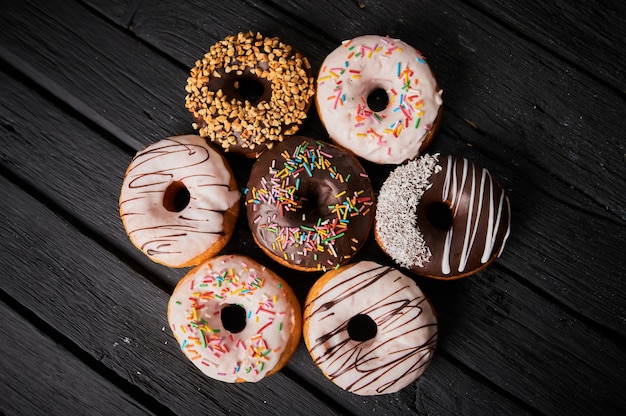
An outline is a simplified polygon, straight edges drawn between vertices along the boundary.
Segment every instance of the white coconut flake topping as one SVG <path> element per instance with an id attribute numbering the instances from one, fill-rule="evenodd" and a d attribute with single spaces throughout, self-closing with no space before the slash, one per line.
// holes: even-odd
<path id="1" fill-rule="evenodd" d="M 412 160 L 397 168 L 391 173 L 382 186 L 377 200 L 376 221 L 376 232 L 387 254 L 400 266 L 409 268 L 416 265 L 420 267 L 430 260 L 431 252 L 424 242 L 423 236 L 417 224 L 417 207 L 424 192 L 433 185 L 429 180 L 433 173 L 442 169 L 437 164 L 439 154 L 429 155 L 425 154 L 419 158 Z"/>

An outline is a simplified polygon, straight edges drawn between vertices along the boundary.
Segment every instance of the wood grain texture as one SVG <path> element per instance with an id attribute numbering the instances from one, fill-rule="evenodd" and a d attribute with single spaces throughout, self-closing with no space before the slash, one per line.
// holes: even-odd
<path id="1" fill-rule="evenodd" d="M 76 226 L 93 231 L 91 236 L 118 253 L 122 253 L 126 261 L 132 262 L 148 276 L 152 275 L 164 284 L 172 287 L 184 275 L 184 271 L 168 268 L 155 264 L 131 245 L 119 217 L 118 199 L 125 170 L 132 157 L 130 153 L 104 140 L 96 131 L 65 115 L 44 97 L 34 94 L 23 84 L 9 80 L 7 74 L 0 74 L 4 88 L 9 97 L 0 104 L 2 111 L 2 145 L 0 153 L 3 162 L 24 184 L 39 190 L 48 203 L 71 214 L 70 218 Z M 29 113 L 29 108 L 38 108 L 39 120 L 33 120 Z"/>
<path id="2" fill-rule="evenodd" d="M 34 81 L 51 89 L 53 93 L 88 118 L 133 149 L 137 150 L 174 132 L 192 132 L 184 105 L 186 73 L 164 57 L 156 54 L 123 31 L 74 2 L 34 2 L 30 3 L 12 3 L 3 10 L 0 21 L 5 29 L 0 36 L 0 57 L 29 75 Z M 127 131 L 119 125 L 134 126 L 134 131 Z M 56 14 L 56 10 L 63 10 L 62 14 Z"/>
<path id="3" fill-rule="evenodd" d="M 113 21 L 123 27 L 127 27 L 132 23 L 132 19 L 135 12 L 141 1 L 142 0 L 84 0 L 83 3 L 92 8 Z"/>
<path id="4" fill-rule="evenodd" d="M 0 205 L 5 220 L 2 229 L 4 236 L 12 236 L 12 245 L 4 248 L 0 266 L 6 275 L 22 277 L 3 281 L 2 288 L 6 293 L 68 339 L 120 376 L 141 389 L 175 413 L 184 414 L 196 412 L 199 404 L 212 412 L 245 414 L 253 403 L 263 409 L 258 413 L 285 414 L 300 405 L 318 414 L 335 414 L 335 412 L 297 384 L 290 382 L 280 373 L 254 384 L 223 384 L 203 376 L 184 356 L 169 331 L 166 314 L 168 295 L 152 285 L 116 259 L 109 253 L 74 229 L 45 207 L 1 177 L 0 188 L 11 199 L 3 199 Z M 34 246 L 40 247 L 36 251 L 27 249 Z"/>
<path id="5" fill-rule="evenodd" d="M 6 117 L 4 124 L 4 141 L 1 156 L 5 168 L 29 185 L 32 191 L 54 202 L 60 210 L 74 213 L 80 220 L 80 224 L 93 230 L 93 234 L 102 234 L 105 240 L 120 245 L 119 249 L 141 266 L 141 270 L 168 292 L 172 290 L 178 279 L 184 274 L 184 270 L 172 270 L 152 264 L 130 245 L 117 217 L 116 204 L 119 188 L 127 157 L 124 153 L 76 120 L 65 116 L 48 100 L 28 90 L 27 86 L 5 75 L 1 79 L 4 87 L 15 100 L 7 100 L 2 108 L 2 117 Z M 313 363 L 302 343 L 286 370 L 290 375 L 330 397 L 352 413 L 358 414 L 363 407 L 400 415 L 414 402 L 412 389 L 394 395 L 400 399 L 391 401 L 386 397 L 362 398 L 339 390 L 323 376 Z M 288 279 L 302 302 L 314 280 L 310 275 L 292 272 L 271 263 L 254 244 L 246 225 L 239 223 L 233 241 L 225 251 L 248 254 L 273 266 L 275 270 Z M 520 411 L 515 404 L 487 386 L 466 376 L 466 385 L 488 397 L 499 397 L 500 407 L 516 414 Z M 47 133 L 43 135 L 38 132 L 43 126 L 21 117 L 28 109 L 38 107 L 45 116 Z M 460 400 L 449 401 L 440 396 L 439 410 L 454 413 L 459 409 Z M 438 386 L 438 391 L 445 391 L 445 386 L 436 380 L 447 378 L 430 371 L 428 377 L 431 384 Z M 491 408 L 484 407 L 481 400 L 463 400 L 466 406 L 487 411 Z M 61 153 L 79 155 L 73 158 L 61 157 Z M 98 160 L 109 160 L 107 166 L 99 166 Z M 45 159 L 50 162 L 42 165 L 36 162 Z M 118 178 L 111 181 L 111 175 Z M 10 128 L 6 119 L 11 121 Z"/>
<path id="6" fill-rule="evenodd" d="M 401 8 L 388 3 L 343 1 L 307 3 L 288 1 L 127 1 L 41 2 L 33 1 L 8 3 L 0 16 L 0 61 L 11 68 L 0 76 L 0 173 L 11 180 L 0 179 L 2 219 L 1 271 L 20 280 L 2 279 L 2 290 L 111 371 L 175 413 L 186 413 L 204 399 L 219 413 L 257 410 L 261 415 L 310 407 L 310 413 L 459 414 L 615 414 L 626 407 L 620 388 L 625 384 L 626 290 L 622 276 L 626 266 L 626 162 L 622 51 L 624 29 L 616 27 L 623 5 L 566 4 L 562 2 L 495 5 L 487 0 L 404 2 Z M 316 69 L 341 40 L 367 33 L 389 34 L 411 42 L 426 54 L 444 91 L 444 123 L 429 151 L 459 154 L 482 163 L 503 184 L 511 200 L 514 228 L 502 258 L 482 273 L 462 281 L 441 283 L 413 276 L 435 304 L 442 325 L 439 353 L 421 381 L 395 395 L 365 399 L 336 389 L 313 364 L 302 343 L 286 369 L 262 386 L 218 386 L 197 375 L 162 330 L 166 296 L 182 273 L 153 265 L 129 244 L 117 215 L 117 198 L 122 175 L 134 151 L 167 135 L 191 133 L 190 118 L 183 106 L 185 81 L 190 67 L 216 40 L 241 30 L 256 30 L 280 37 L 306 54 Z M 250 255 L 287 278 L 302 301 L 317 275 L 298 274 L 272 263 L 253 242 L 243 215 L 226 250 Z M 245 187 L 251 163 L 229 155 L 240 188 Z M 327 137 L 314 110 L 301 132 L 312 137 Z M 371 240 L 357 257 L 392 264 Z M 364 163 L 377 190 L 391 168 Z M 605 26 L 593 25 L 596 18 L 604 17 Z"/>
<path id="7" fill-rule="evenodd" d="M 79 360 L 76 356 L 42 334 L 39 330 L 4 303 L 0 303 L 0 313 L 2 317 L 0 324 L 0 348 L 2 352 L 0 379 L 0 408 L 5 415 L 48 415 L 66 412 L 73 414 L 108 415 L 112 414 L 139 415 L 150 415 L 154 414 L 123 391 Z"/>
<path id="8" fill-rule="evenodd" d="M 626 12 L 626 3 L 616 1 L 604 3 L 599 7 L 591 2 L 579 1 L 566 2 L 559 0 L 536 2 L 525 2 L 482 0 L 465 0 L 481 12 L 495 17 L 513 30 L 527 38 L 532 39 L 538 46 L 552 51 L 557 55 L 605 82 L 622 93 L 626 93 L 626 72 L 623 63 L 626 58 L 623 48 L 618 47 L 626 42 L 626 27 L 623 23 Z"/>

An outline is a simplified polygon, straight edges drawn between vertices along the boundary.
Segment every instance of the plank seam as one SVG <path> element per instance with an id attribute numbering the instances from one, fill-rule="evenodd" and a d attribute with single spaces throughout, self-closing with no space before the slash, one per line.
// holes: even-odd
<path id="1" fill-rule="evenodd" d="M 12 53 L 0 44 L 0 60 L 27 78 L 31 82 L 63 102 L 73 110 L 91 122 L 112 135 L 128 146 L 136 150 L 142 149 L 144 146 L 141 142 L 130 135 L 93 109 L 86 103 L 70 92 L 45 74 L 37 70 L 30 64 Z"/>
<path id="2" fill-rule="evenodd" d="M 579 312 L 558 298 L 550 294 L 532 283 L 517 272 L 514 268 L 510 268 L 500 263 L 495 263 L 493 268 L 500 268 L 504 271 L 519 284 L 525 287 L 538 296 L 562 310 L 581 322 L 592 327 L 596 330 L 603 336 L 619 344 L 626 345 L 626 335 L 621 333 L 601 322 L 596 321 Z"/>
<path id="3" fill-rule="evenodd" d="M 117 387 L 151 412 L 157 415 L 176 415 L 173 411 L 149 394 L 141 390 L 138 386 L 134 385 L 116 373 L 86 351 L 82 349 L 70 339 L 55 329 L 48 323 L 0 288 L 0 300 L 31 324 L 45 336 L 73 355 L 89 368 Z"/>
<path id="4" fill-rule="evenodd" d="M 602 213 L 607 213 L 610 215 L 602 215 L 602 218 L 618 225 L 623 225 L 623 221 L 626 220 L 626 210 L 623 216 L 618 212 L 607 206 L 574 184 L 567 181 L 553 172 L 549 172 L 526 157 L 522 157 L 523 160 L 538 170 L 538 171 L 550 176 L 562 184 L 564 188 L 570 188 L 580 193 L 585 196 L 597 206 Z M 498 143 L 512 153 L 515 153 L 514 149 L 499 140 L 485 131 L 471 124 L 472 129 L 489 140 L 487 141 Z M 487 155 L 491 158 L 497 160 L 499 155 L 495 154 L 487 148 L 476 144 L 472 143 L 472 147 Z M 440 132 L 444 132 L 457 140 L 461 141 L 460 134 L 456 134 L 455 130 L 450 130 L 449 125 L 443 125 Z M 453 109 L 446 106 L 446 111 L 460 120 L 464 119 Z M 596 212 L 592 212 L 593 215 L 600 215 Z M 582 209 L 580 206 L 576 209 Z"/>
<path id="5" fill-rule="evenodd" d="M 470 367 L 462 361 L 457 358 L 451 353 L 443 349 L 441 349 L 437 352 L 450 361 L 452 365 L 467 374 L 471 377 L 500 395 L 506 398 L 530 414 L 538 416 L 548 416 L 535 408 L 491 380 L 485 375 L 482 374 L 478 371 Z"/>
<path id="6" fill-rule="evenodd" d="M 607 80 L 589 70 L 584 67 L 580 66 L 572 59 L 545 45 L 540 42 L 508 22 L 489 12 L 484 8 L 464 0 L 463 3 L 468 7 L 474 10 L 481 15 L 491 20 L 505 30 L 510 32 L 524 41 L 527 42 L 554 57 L 571 66 L 582 73 L 615 93 L 626 100 L 625 91 L 621 90 L 619 86 L 613 84 Z"/>

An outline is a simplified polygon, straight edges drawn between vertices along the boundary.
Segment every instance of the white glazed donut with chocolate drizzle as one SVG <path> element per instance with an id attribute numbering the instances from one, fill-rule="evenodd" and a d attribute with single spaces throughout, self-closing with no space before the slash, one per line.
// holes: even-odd
<path id="1" fill-rule="evenodd" d="M 365 159 L 378 164 L 397 164 L 416 157 L 431 141 L 440 123 L 442 103 L 442 91 L 423 55 L 413 47 L 398 39 L 374 35 L 364 35 L 344 42 L 326 57 L 321 67 L 317 81 L 316 105 L 321 119 L 333 141 Z"/>
<path id="2" fill-rule="evenodd" d="M 218 253 L 226 244 L 232 235 L 239 210 L 240 195 L 233 175 L 224 157 L 202 138 L 194 134 L 167 138 L 152 144 L 137 153 L 129 165 L 124 178 L 119 201 L 120 213 L 125 229 L 133 244 L 154 261 L 172 267 L 184 267 L 196 265 Z"/>
<path id="3" fill-rule="evenodd" d="M 280 370 L 288 361 L 297 347 L 301 334 L 301 309 L 295 294 L 285 281 L 273 272 L 248 257 L 240 255 L 223 255 L 211 259 L 192 270 L 181 280 L 173 292 L 168 305 L 168 318 L 170 326 L 184 354 L 207 376 L 223 382 L 256 382 Z"/>
<path id="4" fill-rule="evenodd" d="M 381 248 L 399 265 L 410 269 L 417 274 L 440 279 L 456 279 L 478 272 L 494 261 L 502 252 L 510 231 L 510 207 L 508 198 L 502 188 L 486 169 L 465 158 L 456 156 L 442 156 L 437 154 L 423 156 L 395 169 L 381 186 L 375 220 L 375 237 Z"/>
<path id="5" fill-rule="evenodd" d="M 325 273 L 314 285 L 306 298 L 303 333 L 306 345 L 315 363 L 330 380 L 345 390 L 361 395 L 379 395 L 397 392 L 419 378 L 429 365 L 434 353 L 438 338 L 438 323 L 433 307 L 415 282 L 396 269 L 369 261 L 362 261 Z"/>

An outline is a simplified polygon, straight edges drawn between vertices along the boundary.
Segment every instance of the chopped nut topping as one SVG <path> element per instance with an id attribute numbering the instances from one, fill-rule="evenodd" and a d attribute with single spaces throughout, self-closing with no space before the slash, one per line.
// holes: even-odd
<path id="1" fill-rule="evenodd" d="M 194 120 L 193 126 L 201 135 L 219 143 L 226 151 L 232 145 L 238 144 L 244 148 L 254 149 L 258 145 L 264 144 L 270 147 L 272 141 L 282 141 L 285 135 L 294 134 L 303 122 L 314 93 L 314 80 L 308 60 L 290 46 L 283 43 L 277 38 L 267 38 L 258 33 L 247 32 L 227 37 L 213 45 L 201 60 L 196 61 L 195 67 L 191 69 L 186 88 L 187 93 L 185 106 L 193 114 Z M 211 91 L 208 86 L 213 78 L 222 78 L 221 72 L 240 76 L 246 73 L 255 75 L 268 81 L 271 85 L 271 96 L 269 101 L 262 101 L 254 105 L 250 102 L 227 97 L 222 90 Z"/>

